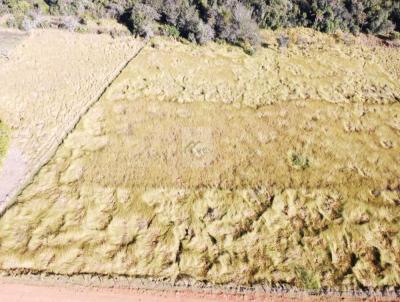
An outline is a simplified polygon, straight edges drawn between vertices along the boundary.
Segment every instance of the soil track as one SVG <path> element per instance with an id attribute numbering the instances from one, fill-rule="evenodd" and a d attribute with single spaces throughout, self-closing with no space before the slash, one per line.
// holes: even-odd
<path id="1" fill-rule="evenodd" d="M 226 301 L 235 302 L 301 302 L 336 302 L 340 301 L 345 302 L 353 302 L 357 301 L 372 302 L 395 302 L 397 297 L 391 296 L 369 296 L 362 295 L 357 297 L 348 295 L 327 294 L 319 296 L 311 295 L 304 292 L 291 292 L 279 293 L 279 290 L 272 293 L 258 292 L 254 293 L 228 293 L 216 290 L 211 291 L 191 290 L 179 289 L 159 290 L 100 287 L 86 287 L 78 285 L 69 285 L 57 283 L 49 284 L 43 281 L 37 282 L 31 280 L 23 282 L 19 281 L 8 281 L 0 280 L 0 299 L 9 302 L 51 302 L 55 301 L 62 302 L 72 301 L 77 302 L 121 302 L 123 301 L 142 302 L 222 302 Z"/>
<path id="2" fill-rule="evenodd" d="M 222 301 L 239 301 L 228 295 L 211 295 L 207 297 L 200 294 L 196 295 L 194 292 L 179 293 L 167 292 L 169 293 L 143 292 L 132 290 L 121 290 L 99 289 L 73 287 L 75 288 L 37 286 L 21 284 L 0 284 L 0 299 L 4 301 L 13 302 L 52 302 L 56 301 L 61 302 L 68 302 L 72 301 L 77 302 L 120 302 L 124 301 L 131 302 L 180 302 L 178 301 L 187 302 Z M 286 299 L 278 301 L 290 301 Z"/>

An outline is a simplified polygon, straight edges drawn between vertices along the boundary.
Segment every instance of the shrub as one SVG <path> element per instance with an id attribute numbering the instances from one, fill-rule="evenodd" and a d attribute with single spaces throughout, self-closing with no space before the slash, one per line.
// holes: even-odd
<path id="1" fill-rule="evenodd" d="M 32 3 L 31 3 L 27 1 L 9 0 L 5 0 L 7 1 L 4 1 L 5 5 L 12 14 L 25 14 L 30 10 L 33 8 Z"/>
<path id="2" fill-rule="evenodd" d="M 80 24 L 78 18 L 73 16 L 66 16 L 61 19 L 61 21 L 58 27 L 65 29 L 69 31 L 75 31 L 79 29 Z"/>
<path id="3" fill-rule="evenodd" d="M 232 43 L 237 44 L 248 43 L 254 46 L 259 44 L 260 40 L 258 33 L 258 27 L 256 22 L 252 18 L 252 11 L 248 9 L 241 3 L 237 1 L 231 1 L 228 5 L 222 8 L 217 15 L 216 23 L 216 27 L 217 37 Z"/>
<path id="4" fill-rule="evenodd" d="M 6 21 L 6 26 L 10 28 L 15 28 L 19 27 L 18 24 L 18 19 L 14 16 L 9 17 Z M 22 22 L 22 21 L 23 20 L 19 21 Z"/>
<path id="5" fill-rule="evenodd" d="M 50 4 L 51 11 L 53 14 L 57 14 L 67 16 L 75 15 L 73 16 L 79 16 L 83 14 L 87 11 L 94 11 L 94 1 L 86 0 L 52 0 L 48 1 Z"/>
<path id="6" fill-rule="evenodd" d="M 288 25 L 288 18 L 289 14 L 288 13 L 291 7 L 291 2 L 288 0 L 267 0 L 264 2 L 262 2 L 254 7 L 254 11 L 257 17 L 258 23 L 265 27 L 276 29 L 280 27 Z"/>
<path id="7" fill-rule="evenodd" d="M 201 21 L 198 25 L 196 36 L 196 41 L 200 44 L 204 44 L 208 42 L 213 40 L 215 36 L 215 32 L 213 28 L 208 24 L 206 24 L 202 22 Z"/>
<path id="8" fill-rule="evenodd" d="M 161 27 L 160 32 L 161 35 L 168 36 L 172 37 L 177 38 L 180 36 L 180 32 L 179 31 L 175 26 L 171 25 L 165 25 Z"/>
<path id="9" fill-rule="evenodd" d="M 310 162 L 308 158 L 303 155 L 299 153 L 293 151 L 289 153 L 289 160 L 291 165 L 296 169 L 301 169 L 303 170 L 309 167 L 310 166 Z"/>
<path id="10" fill-rule="evenodd" d="M 194 6 L 186 6 L 186 8 L 182 8 L 179 15 L 177 22 L 177 25 L 180 32 L 183 37 L 187 38 L 193 42 L 197 41 L 196 40 L 196 36 L 201 22 L 198 12 Z"/>
<path id="11" fill-rule="evenodd" d="M 400 2 L 393 0 L 263 0 L 248 0 L 245 2 L 253 7 L 256 19 L 260 26 L 274 29 L 279 27 L 294 26 L 309 26 L 321 31 L 328 32 L 332 32 L 339 28 L 346 31 L 356 32 L 361 31 L 366 32 L 377 33 L 388 32 L 394 28 L 399 29 L 399 11 Z"/>
<path id="12" fill-rule="evenodd" d="M 148 5 L 140 3 L 136 3 L 132 8 L 131 17 L 131 29 L 134 34 L 145 37 L 150 37 L 154 35 L 153 29 L 154 25 L 154 21 L 160 20 L 160 16 L 155 9 Z"/>
<path id="13" fill-rule="evenodd" d="M 400 32 L 400 2 L 398 2 L 394 4 L 393 10 L 391 15 L 391 19 L 395 26 L 396 26 L 396 30 Z"/>
<path id="14" fill-rule="evenodd" d="M 278 40 L 278 44 L 280 48 L 287 48 L 289 44 L 289 38 L 288 36 L 280 35 L 277 40 Z"/>
<path id="15" fill-rule="evenodd" d="M 25 16 L 22 21 L 21 26 L 20 24 L 20 29 L 21 29 L 28 32 L 37 27 L 35 25 L 33 21 L 33 19 L 32 21 L 29 17 Z"/>
<path id="16" fill-rule="evenodd" d="M 380 0 L 311 0 L 309 6 L 305 6 L 306 8 L 304 12 L 307 16 L 311 26 L 319 30 L 326 32 L 332 32 L 339 28 L 346 31 L 356 32 L 360 31 L 374 33 L 386 33 L 394 28 L 393 24 L 390 19 L 391 12 L 394 7 L 392 1 Z"/>
<path id="17" fill-rule="evenodd" d="M 124 13 L 125 8 L 120 4 L 114 3 L 110 3 L 112 4 L 107 5 L 104 10 L 104 16 L 108 18 L 117 19 Z"/>
<path id="18" fill-rule="evenodd" d="M 161 11 L 163 19 L 166 23 L 176 27 L 177 25 L 178 19 L 181 12 L 182 2 L 178 0 L 165 0 L 163 4 L 164 4 L 162 9 Z"/>
<path id="19" fill-rule="evenodd" d="M 26 31 L 29 31 L 36 28 L 41 28 L 46 27 L 48 26 L 47 22 L 39 10 L 35 9 L 36 10 L 31 10 L 23 19 L 20 28 Z"/>
<path id="20" fill-rule="evenodd" d="M 389 18 L 390 12 L 390 7 L 389 3 L 392 1 L 370 1 L 366 6 L 367 16 L 366 23 L 364 26 L 364 31 L 375 33 L 384 33 L 394 29 L 394 25 Z"/>

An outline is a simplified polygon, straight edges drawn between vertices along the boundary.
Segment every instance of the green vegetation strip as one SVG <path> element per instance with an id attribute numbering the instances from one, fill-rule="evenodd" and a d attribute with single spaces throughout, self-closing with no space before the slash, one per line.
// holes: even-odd
<path id="1" fill-rule="evenodd" d="M 8 129 L 4 123 L 0 120 L 0 165 L 2 160 L 2 159 L 5 155 L 7 150 L 9 139 L 8 133 Z"/>
<path id="2" fill-rule="evenodd" d="M 70 0 L 54 0 L 50 1 L 38 0 L 6 0 L 0 2 L 0 16 L 8 12 L 12 16 L 5 21 L 9 27 L 18 27 L 25 30 L 29 30 L 39 27 L 47 27 L 54 23 L 42 16 L 52 15 L 60 17 L 58 27 L 78 31 L 83 30 L 91 21 L 106 17 L 113 18 L 128 27 L 133 34 L 147 37 L 157 34 L 183 38 L 196 43 L 203 44 L 212 40 L 223 41 L 249 48 L 259 45 L 261 41 L 258 32 L 258 28 L 278 28 L 303 26 L 326 32 L 334 32 L 338 30 L 355 33 L 361 32 L 381 34 L 394 39 L 398 37 L 400 28 L 400 5 L 399 1 L 377 0 L 370 1 L 340 0 L 335 1 L 305 0 L 276 0 L 272 1 L 258 0 L 233 0 L 229 1 L 199 0 L 166 1 L 160 0 L 137 0 L 133 1 L 119 0 L 86 1 Z"/>

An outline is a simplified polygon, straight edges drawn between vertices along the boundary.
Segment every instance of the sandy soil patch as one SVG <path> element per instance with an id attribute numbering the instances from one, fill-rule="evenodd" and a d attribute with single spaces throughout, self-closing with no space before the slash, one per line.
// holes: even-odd
<path id="1" fill-rule="evenodd" d="M 0 172 L 0 212 L 17 193 L 49 158 L 67 133 L 73 128 L 79 118 L 98 97 L 111 81 L 115 77 L 130 58 L 135 55 L 142 46 L 142 42 L 135 40 L 130 37 L 112 38 L 108 35 L 78 34 L 54 30 L 33 31 L 12 52 L 7 54 L 8 59 L 0 65 L 0 81 L 1 85 L 0 104 L 0 112 L 1 118 L 11 129 L 11 137 L 10 148 L 3 162 L 3 168 Z M 8 50 L 17 39 L 8 32 L 2 33 L 1 47 Z"/>
<path id="2" fill-rule="evenodd" d="M 130 276 L 175 281 L 183 280 L 238 285 L 261 284 L 267 286 L 285 285 L 309 289 L 331 288 L 349 290 L 364 288 L 394 289 L 400 286 L 400 205 L 400 122 L 399 85 L 390 69 L 385 70 L 379 65 L 387 50 L 347 46 L 327 36 L 321 46 L 293 46 L 282 53 L 272 46 L 251 58 L 236 48 L 214 44 L 199 48 L 158 38 L 135 58 L 68 136 L 53 157 L 0 220 L 0 267 L 4 270 L 25 270 L 63 274 L 99 274 L 109 276 Z"/>

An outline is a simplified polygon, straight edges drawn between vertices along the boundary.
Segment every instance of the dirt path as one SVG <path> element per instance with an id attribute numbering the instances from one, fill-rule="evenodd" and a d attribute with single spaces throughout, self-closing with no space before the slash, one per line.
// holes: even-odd
<path id="1" fill-rule="evenodd" d="M 77 302 L 133 302 L 180 302 L 178 301 L 187 302 L 220 301 L 233 301 L 230 299 L 221 297 L 220 299 L 213 297 L 202 298 L 195 294 L 185 293 L 178 294 L 172 293 L 164 293 L 154 294 L 131 290 L 121 290 L 99 289 L 81 288 L 47 287 L 22 284 L 0 284 L 0 300 L 11 302 L 68 302 L 72 301 Z"/>
<path id="2" fill-rule="evenodd" d="M 0 104 L 0 117 L 11 129 L 11 140 L 9 150 L 4 159 L 0 174 L 0 214 L 8 204 L 29 181 L 32 177 L 54 152 L 64 137 L 75 125 L 80 117 L 99 96 L 125 65 L 140 49 L 143 43 L 130 37 L 112 38 L 108 35 L 84 34 L 77 34 L 56 30 L 41 30 L 32 32 L 21 44 L 20 33 L 1 32 L 0 48 L 7 52 L 7 60 L 0 65 L 0 81 L 1 85 Z"/>

